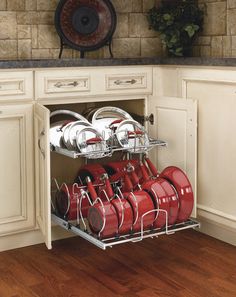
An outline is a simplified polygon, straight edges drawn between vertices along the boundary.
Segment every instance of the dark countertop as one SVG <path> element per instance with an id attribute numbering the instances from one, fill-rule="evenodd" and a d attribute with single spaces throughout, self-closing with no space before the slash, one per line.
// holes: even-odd
<path id="1" fill-rule="evenodd" d="M 85 67 L 108 66 L 115 66 L 138 65 L 175 65 L 198 66 L 214 66 L 218 67 L 231 66 L 231 67 L 236 66 L 236 58 L 202 58 L 198 57 L 180 58 L 157 58 L 124 58 L 120 59 L 116 58 L 112 59 L 53 59 L 31 60 L 18 60 L 0 61 L 0 69 L 4 69 L 35 68 L 42 68 L 73 67 Z"/>

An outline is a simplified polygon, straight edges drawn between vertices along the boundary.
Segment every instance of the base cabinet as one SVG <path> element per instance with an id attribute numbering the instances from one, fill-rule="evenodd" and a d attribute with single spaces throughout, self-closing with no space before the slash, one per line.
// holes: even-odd
<path id="1" fill-rule="evenodd" d="M 26 104 L 24 105 L 14 105 L 0 106 L 0 137 L 1 141 L 0 150 L 0 202 L 1 206 L 0 211 L 0 236 L 2 236 L 35 229 L 35 214 L 34 191 L 34 169 L 33 146 L 33 104 Z"/>
<path id="2" fill-rule="evenodd" d="M 197 152 L 196 145 L 196 130 L 197 110 L 195 101 L 178 98 L 171 98 L 145 97 L 141 99 L 135 99 L 117 100 L 115 103 L 116 106 L 124 109 L 129 112 L 134 112 L 138 110 L 142 115 L 146 116 L 154 112 L 154 124 L 147 123 L 147 128 L 151 137 L 167 141 L 169 143 L 167 148 L 153 148 L 150 152 L 150 156 L 154 161 L 157 166 L 161 170 L 168 166 L 175 165 L 190 173 L 190 179 L 194 189 L 196 182 L 196 156 Z M 36 182 L 37 221 L 42 232 L 47 246 L 50 250 L 52 237 L 51 230 L 51 183 L 56 179 L 59 187 L 65 182 L 73 182 L 80 167 L 84 163 L 84 158 L 73 159 L 55 152 L 50 152 L 49 138 L 50 128 L 50 111 L 64 108 L 62 104 L 54 105 L 44 105 L 37 103 L 35 106 L 35 138 Z M 80 103 L 78 99 L 78 103 L 66 104 L 67 109 L 75 111 L 81 110 L 86 106 L 86 102 Z M 74 228 L 58 220 L 53 220 L 58 224 L 73 231 Z M 115 105 L 108 97 L 102 104 L 104 106 Z M 195 198 L 195 206 L 191 217 L 196 217 L 196 195 Z M 91 240 L 80 231 L 79 235 L 90 241 Z M 100 106 L 101 102 L 95 103 Z M 95 240 L 97 245 L 100 243 Z M 100 245 L 104 248 L 104 244 Z"/>

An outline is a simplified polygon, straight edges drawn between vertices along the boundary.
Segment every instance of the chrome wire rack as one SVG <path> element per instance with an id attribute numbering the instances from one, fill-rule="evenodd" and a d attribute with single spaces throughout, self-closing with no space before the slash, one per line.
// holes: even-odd
<path id="1" fill-rule="evenodd" d="M 115 152 L 121 151 L 126 152 L 131 149 L 133 154 L 138 153 L 140 154 L 141 151 L 146 152 L 155 147 L 165 147 L 167 146 L 167 142 L 160 140 L 149 138 L 149 144 L 144 146 L 138 145 L 140 146 L 134 146 L 129 148 L 129 149 L 112 144 L 109 146 L 107 150 L 99 151 L 95 151 L 83 153 L 76 151 L 71 151 L 65 148 L 53 146 L 51 146 L 51 151 L 54 152 L 58 153 L 71 158 L 75 159 L 80 157 L 84 157 L 88 159 L 104 158 L 106 157 L 113 156 L 111 155 Z"/>
<path id="2" fill-rule="evenodd" d="M 141 228 L 140 232 L 122 235 L 112 238 L 100 239 L 96 236 L 91 233 L 88 229 L 84 230 L 76 223 L 71 222 L 64 220 L 66 219 L 61 218 L 55 214 L 52 214 L 52 221 L 66 230 L 70 231 L 79 236 L 85 239 L 96 246 L 104 250 L 109 247 L 112 247 L 120 244 L 127 243 L 134 243 L 139 242 L 147 238 L 156 238 L 162 235 L 170 235 L 182 230 L 198 228 L 200 227 L 200 223 L 192 219 L 189 219 L 185 222 L 169 226 L 167 225 L 161 229 L 156 229 L 144 230 Z"/>

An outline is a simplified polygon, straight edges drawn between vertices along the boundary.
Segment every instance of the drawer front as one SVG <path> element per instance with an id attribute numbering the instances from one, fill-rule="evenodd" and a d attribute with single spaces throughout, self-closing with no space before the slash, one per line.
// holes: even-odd
<path id="1" fill-rule="evenodd" d="M 112 71 L 110 70 L 105 76 L 105 91 L 111 93 L 119 93 L 117 92 L 124 93 L 142 93 L 147 94 L 152 92 L 152 69 L 148 67 L 126 67 L 124 68 L 118 68 Z"/>
<path id="2" fill-rule="evenodd" d="M 21 100 L 32 100 L 33 98 L 33 72 L 31 71 L 13 71 L 7 72 L 2 71 L 1 73 L 0 71 L 0 101 Z"/>
<path id="3" fill-rule="evenodd" d="M 64 69 L 60 71 L 56 70 L 40 71 L 36 71 L 36 99 L 40 99 L 70 97 L 81 95 L 88 94 L 90 93 L 90 77 L 89 73 L 83 71 L 71 70 L 64 70 Z"/>

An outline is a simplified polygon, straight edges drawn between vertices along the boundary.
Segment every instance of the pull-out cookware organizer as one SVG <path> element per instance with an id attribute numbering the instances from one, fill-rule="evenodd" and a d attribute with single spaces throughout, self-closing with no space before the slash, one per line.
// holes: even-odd
<path id="1" fill-rule="evenodd" d="M 127 242 L 138 242 L 146 238 L 154 238 L 164 234 L 168 235 L 186 229 L 199 227 L 199 222 L 190 219 L 193 203 L 193 194 L 190 182 L 184 172 L 179 168 L 172 166 L 165 169 L 159 174 L 156 168 L 147 157 L 147 152 L 154 147 L 166 146 L 167 142 L 150 138 L 144 127 L 123 110 L 113 107 L 104 107 L 92 111 L 93 117 L 89 119 L 88 113 L 86 117 L 64 110 L 51 112 L 51 117 L 61 114 L 68 114 L 76 119 L 76 121 L 61 121 L 51 126 L 51 136 L 50 143 L 51 151 L 74 159 L 85 157 L 86 165 L 82 167 L 73 183 L 64 183 L 59 185 L 57 180 L 53 178 L 51 193 L 52 219 L 59 226 L 76 234 L 103 249 Z M 112 161 L 107 161 L 102 165 L 98 163 L 94 163 L 94 159 L 100 159 L 112 157 L 117 152 L 122 152 L 126 160 Z M 89 159 L 93 159 L 92 163 L 87 164 Z M 95 171 L 97 176 L 92 176 Z"/>

